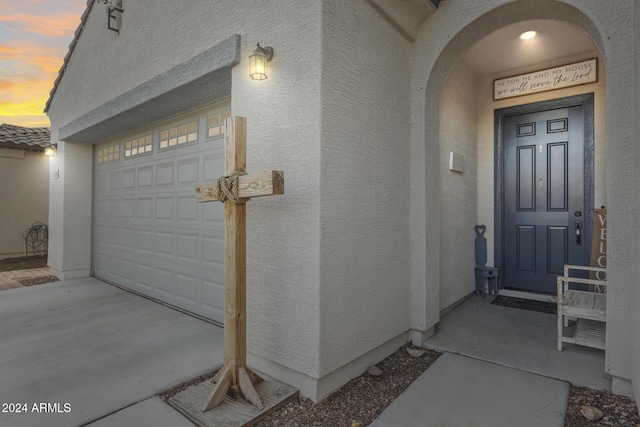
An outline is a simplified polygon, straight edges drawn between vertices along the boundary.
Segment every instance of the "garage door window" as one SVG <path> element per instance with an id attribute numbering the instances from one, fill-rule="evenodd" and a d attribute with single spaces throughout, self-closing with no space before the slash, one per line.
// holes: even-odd
<path id="1" fill-rule="evenodd" d="M 161 150 L 180 145 L 190 143 L 197 143 L 198 136 L 197 127 L 197 119 L 177 126 L 162 130 L 160 132 L 159 146 Z"/>
<path id="2" fill-rule="evenodd" d="M 128 158 L 152 152 L 152 134 L 130 140 L 125 142 L 125 158 Z"/>
<path id="3" fill-rule="evenodd" d="M 98 150 L 97 158 L 98 164 L 119 160 L 120 152 L 120 145 L 116 144 L 111 146 L 102 148 L 103 149 Z"/>
<path id="4" fill-rule="evenodd" d="M 210 115 L 207 118 L 207 138 L 212 138 L 224 134 L 224 120 L 231 115 L 231 111 L 229 111 L 218 114 Z"/>

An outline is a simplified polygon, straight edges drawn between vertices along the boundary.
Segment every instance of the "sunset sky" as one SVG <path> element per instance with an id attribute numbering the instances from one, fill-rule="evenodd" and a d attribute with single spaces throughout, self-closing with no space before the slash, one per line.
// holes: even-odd
<path id="1" fill-rule="evenodd" d="M 31 127 L 36 126 L 50 126 L 49 120 L 43 111 L 53 85 L 73 37 L 74 32 L 86 7 L 86 0 L 0 0 L 0 123 Z"/>

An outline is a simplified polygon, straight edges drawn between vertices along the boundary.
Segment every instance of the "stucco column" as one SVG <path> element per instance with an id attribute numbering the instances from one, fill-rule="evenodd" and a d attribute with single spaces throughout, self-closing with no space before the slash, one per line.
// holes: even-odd
<path id="1" fill-rule="evenodd" d="M 60 141 L 58 145 L 56 157 L 52 159 L 50 164 L 49 219 L 49 257 L 48 261 L 52 274 L 63 280 L 89 276 L 91 272 L 91 227 L 92 205 L 92 144 Z M 52 141 L 56 141 L 57 132 L 52 132 Z"/>

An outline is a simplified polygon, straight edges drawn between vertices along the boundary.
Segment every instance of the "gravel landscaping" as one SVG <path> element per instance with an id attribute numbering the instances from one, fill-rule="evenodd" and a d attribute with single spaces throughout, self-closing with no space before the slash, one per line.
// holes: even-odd
<path id="1" fill-rule="evenodd" d="M 603 426 L 628 427 L 640 427 L 640 417 L 638 412 L 638 408 L 634 400 L 627 397 L 580 387 L 572 387 L 571 389 L 568 408 L 565 420 L 565 427 L 598 427 Z M 590 421 L 581 414 L 581 409 L 586 406 L 599 409 L 603 412 L 603 416 L 600 420 L 594 421 Z"/>
<path id="2" fill-rule="evenodd" d="M 40 268 L 47 267 L 47 262 L 48 258 L 46 254 L 45 256 L 39 256 L 19 257 L 0 259 L 0 271 L 7 271 L 22 270 Z"/>
<path id="3" fill-rule="evenodd" d="M 290 403 L 268 417 L 260 421 L 256 426 L 266 427 L 271 426 L 323 426 L 349 427 L 366 426 L 370 424 L 415 380 L 441 355 L 432 351 L 403 346 L 399 350 L 376 365 L 381 370 L 381 375 L 377 376 L 366 373 L 353 379 L 338 391 L 319 403 L 315 404 L 308 399 L 302 399 Z M 418 351 L 419 357 L 414 357 L 407 352 L 411 348 Z"/>

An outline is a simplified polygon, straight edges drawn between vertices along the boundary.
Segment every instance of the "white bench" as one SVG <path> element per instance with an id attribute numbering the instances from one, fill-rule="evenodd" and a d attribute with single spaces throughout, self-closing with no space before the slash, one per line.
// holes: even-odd
<path id="1" fill-rule="evenodd" d="M 606 272 L 605 268 L 570 265 L 564 265 L 564 276 L 557 277 L 557 323 L 558 331 L 557 344 L 558 350 L 562 351 L 563 342 L 581 345 L 605 350 L 606 295 L 605 290 L 607 285 L 607 281 L 570 277 L 570 270 L 596 272 Z M 573 336 L 567 337 L 563 336 L 563 327 L 568 326 L 569 318 L 576 321 L 575 330 Z M 588 290 L 571 289 L 572 284 L 575 289 L 575 284 L 590 285 Z"/>

